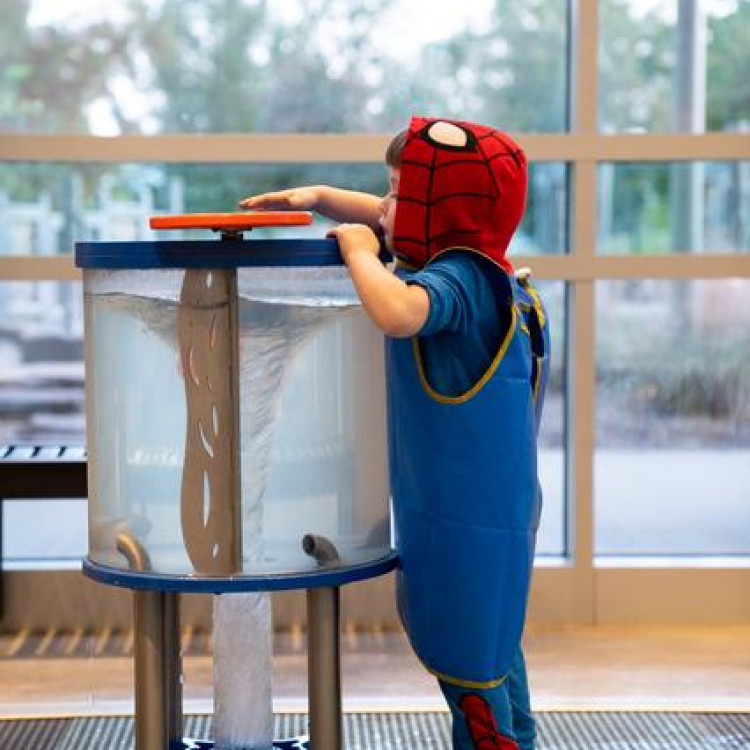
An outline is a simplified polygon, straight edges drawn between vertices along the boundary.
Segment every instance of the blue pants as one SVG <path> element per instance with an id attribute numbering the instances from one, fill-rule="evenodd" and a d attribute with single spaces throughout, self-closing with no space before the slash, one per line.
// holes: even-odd
<path id="1" fill-rule="evenodd" d="M 503 683 L 491 689 L 478 689 L 461 687 L 442 681 L 438 682 L 451 711 L 453 723 L 452 733 L 453 750 L 528 750 L 534 750 L 536 734 L 535 721 L 531 710 L 525 662 L 520 646 Z"/>

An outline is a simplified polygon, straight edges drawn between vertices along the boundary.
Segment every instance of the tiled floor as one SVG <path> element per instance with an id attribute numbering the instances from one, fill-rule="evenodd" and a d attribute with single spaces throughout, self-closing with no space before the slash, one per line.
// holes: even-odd
<path id="1" fill-rule="evenodd" d="M 562 630 L 535 630 L 528 634 L 527 653 L 534 706 L 538 709 L 633 709 L 750 711 L 750 627 L 735 628 L 594 628 Z M 39 716 L 132 713 L 132 633 L 48 634 L 7 634 L 0 637 L 0 716 Z M 440 695 L 432 679 L 422 670 L 401 633 L 342 633 L 342 678 L 345 710 L 414 710 L 443 708 Z M 274 708 L 280 712 L 306 708 L 306 663 L 303 633 L 289 633 L 276 636 L 274 660 Z M 184 701 L 186 712 L 204 713 L 212 710 L 212 662 L 208 635 L 185 632 L 183 638 L 185 676 Z"/>

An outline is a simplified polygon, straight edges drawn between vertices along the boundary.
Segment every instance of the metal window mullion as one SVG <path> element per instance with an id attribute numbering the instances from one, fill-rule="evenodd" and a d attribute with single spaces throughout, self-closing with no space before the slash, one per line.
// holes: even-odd
<path id="1" fill-rule="evenodd" d="M 513 262 L 518 267 L 531 266 L 537 279 L 559 280 L 573 283 L 584 281 L 642 279 L 661 279 L 674 280 L 744 278 L 750 278 L 750 254 L 740 252 L 728 254 L 724 253 L 707 253 L 697 254 L 674 252 L 663 255 L 632 255 L 610 256 L 598 255 L 592 256 L 575 246 L 572 254 L 555 256 L 532 256 L 512 255 Z"/>
<path id="2" fill-rule="evenodd" d="M 62 163 L 67 164 L 180 163 L 233 164 L 276 163 L 337 163 L 382 164 L 389 134 L 315 134 L 293 135 L 235 134 L 168 134 L 153 136 L 127 135 L 106 138 L 92 135 L 65 135 L 0 134 L 0 163 Z M 571 84 L 576 106 L 571 119 L 574 130 L 568 133 L 548 134 L 512 133 L 522 144 L 532 162 L 573 162 L 580 159 L 614 162 L 731 161 L 750 160 L 750 140 L 745 133 L 670 134 L 601 134 L 596 132 L 596 118 L 593 105 L 577 93 L 582 87 L 597 88 L 598 82 L 590 70 L 578 77 Z"/>
<path id="3" fill-rule="evenodd" d="M 580 278 L 569 283 L 567 326 L 567 390 L 566 399 L 568 411 L 566 482 L 566 495 L 568 499 L 568 546 L 575 578 L 576 614 L 580 621 L 593 623 L 595 616 L 593 555 L 594 543 L 593 458 L 595 442 L 595 360 L 596 356 L 595 299 L 595 280 L 591 278 Z M 579 265 L 593 262 L 595 254 L 596 232 L 595 204 L 596 198 L 596 164 L 591 161 L 579 161 L 573 165 L 572 194 L 571 251 Z"/>
<path id="4" fill-rule="evenodd" d="M 84 134 L 44 135 L 0 134 L 0 162 L 114 163 L 209 163 L 213 164 L 272 163 L 383 163 L 385 151 L 390 138 L 387 134 L 196 134 L 125 135 L 106 137 Z"/>
<path id="5" fill-rule="evenodd" d="M 593 562 L 593 466 L 595 407 L 595 296 L 593 279 L 581 279 L 570 283 L 567 322 L 567 386 L 566 401 L 568 412 L 566 456 L 566 496 L 568 500 L 568 549 L 572 556 L 574 610 L 576 619 L 582 622 L 594 622 L 596 617 L 595 586 Z M 571 57 L 570 64 L 571 130 L 574 137 L 596 139 L 598 100 L 598 0 L 571 0 Z M 571 253 L 577 264 L 593 263 L 596 252 L 596 160 L 579 154 L 571 161 Z"/>
<path id="6" fill-rule="evenodd" d="M 743 133 L 669 134 L 665 133 L 633 134 L 603 134 L 587 130 L 575 131 L 564 134 L 517 134 L 518 138 L 532 161 L 541 162 L 575 161 L 581 159 L 592 159 L 602 162 L 631 162 L 667 163 L 677 161 L 740 161 L 750 159 L 750 137 Z M 581 127 L 590 127 L 591 109 L 582 107 L 577 119 L 581 121 Z M 595 85 L 588 75 L 578 85 Z M 578 121 L 574 117 L 571 125 L 575 126 Z"/>
<path id="7" fill-rule="evenodd" d="M 576 252 L 567 255 L 551 256 L 535 256 L 513 255 L 513 261 L 516 267 L 531 266 L 536 279 L 568 282 L 572 284 L 602 280 L 657 279 L 676 280 L 750 278 L 750 254 L 703 254 L 673 253 L 666 255 L 642 256 L 591 256 Z M 3 254 L 0 247 L 0 280 L 7 282 L 38 281 L 81 281 L 80 269 L 74 268 L 71 255 L 50 256 L 16 255 Z"/>
<path id="8" fill-rule="evenodd" d="M 0 278 L 3 282 L 60 281 L 81 281 L 81 270 L 74 267 L 72 255 L 48 256 L 22 255 L 22 256 L 3 255 L 0 248 Z"/>
<path id="9" fill-rule="evenodd" d="M 598 19 L 598 0 L 568 0 L 571 4 L 571 27 L 570 31 L 571 47 L 570 71 L 569 76 L 571 83 L 571 131 L 576 134 L 596 134 L 598 122 L 598 42 L 599 38 Z"/>

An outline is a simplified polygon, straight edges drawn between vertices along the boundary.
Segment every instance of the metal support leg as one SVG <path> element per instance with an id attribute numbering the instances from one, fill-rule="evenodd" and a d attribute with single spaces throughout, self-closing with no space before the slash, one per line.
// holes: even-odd
<path id="1" fill-rule="evenodd" d="M 157 591 L 135 591 L 134 595 L 135 615 L 135 726 L 136 750 L 167 750 L 171 739 L 182 739 L 180 668 L 178 601 L 175 594 Z"/>
<path id="2" fill-rule="evenodd" d="M 4 532 L 3 529 L 3 518 L 4 514 L 3 499 L 4 498 L 0 497 L 0 621 L 2 621 L 4 614 L 4 577 L 3 570 L 4 560 L 3 537 Z"/>
<path id="3" fill-rule="evenodd" d="M 308 652 L 308 677 L 310 736 L 310 750 L 342 750 L 342 719 L 339 640 L 339 587 L 326 588 L 312 588 L 307 590 Z"/>
<path id="4" fill-rule="evenodd" d="M 164 651 L 166 662 L 165 668 L 167 677 L 167 704 L 168 708 L 167 721 L 167 729 L 169 740 L 182 740 L 183 732 L 182 687 L 182 669 L 179 608 L 180 604 L 179 593 L 165 593 L 165 647 Z"/>

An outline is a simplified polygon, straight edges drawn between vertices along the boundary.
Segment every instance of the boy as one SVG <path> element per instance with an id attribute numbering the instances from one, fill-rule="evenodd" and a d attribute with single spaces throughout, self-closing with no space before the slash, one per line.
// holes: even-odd
<path id="1" fill-rule="evenodd" d="M 343 223 L 332 230 L 367 314 L 386 335 L 391 485 L 400 565 L 397 588 L 400 616 L 418 657 L 436 677 L 453 715 L 454 750 L 534 750 L 535 732 L 520 642 L 528 594 L 541 499 L 536 472 L 536 438 L 549 360 L 546 317 L 539 298 L 526 279 L 517 280 L 504 254 L 524 211 L 527 179 L 525 154 L 506 134 L 472 123 L 414 117 L 408 130 L 396 136 L 388 147 L 389 193 L 383 198 L 325 186 L 303 187 L 244 199 L 240 205 L 248 209 L 311 209 Z M 380 233 L 399 262 L 394 275 L 378 259 Z"/>

